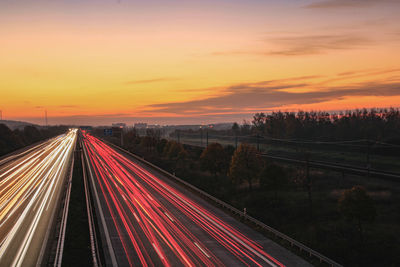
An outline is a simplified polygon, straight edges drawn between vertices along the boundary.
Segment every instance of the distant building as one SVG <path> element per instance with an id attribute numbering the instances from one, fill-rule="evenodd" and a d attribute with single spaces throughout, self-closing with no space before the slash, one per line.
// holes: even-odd
<path id="1" fill-rule="evenodd" d="M 126 127 L 126 123 L 113 123 L 112 126 L 113 127 L 125 128 Z"/>
<path id="2" fill-rule="evenodd" d="M 157 124 L 151 124 L 147 125 L 147 128 L 150 129 L 157 129 L 161 128 L 161 126 Z"/>
<path id="3" fill-rule="evenodd" d="M 147 127 L 147 123 L 135 123 L 134 126 L 134 128 L 139 129 L 146 129 Z"/>

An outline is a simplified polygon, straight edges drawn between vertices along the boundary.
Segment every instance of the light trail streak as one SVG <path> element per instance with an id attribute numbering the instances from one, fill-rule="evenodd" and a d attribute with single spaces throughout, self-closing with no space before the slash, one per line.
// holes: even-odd
<path id="1" fill-rule="evenodd" d="M 181 192 L 139 165 L 129 160 L 96 138 L 84 133 L 84 148 L 87 152 L 90 164 L 94 171 L 94 177 L 105 200 L 108 211 L 113 219 L 113 223 L 125 252 L 129 265 L 139 264 L 144 265 L 161 265 L 170 266 L 178 262 L 186 266 L 224 266 L 223 262 L 203 243 L 191 231 L 186 222 L 194 224 L 215 240 L 240 263 L 247 266 L 285 266 L 263 250 L 262 246 L 250 239 L 203 207 L 192 200 Z M 175 212 L 170 212 L 172 207 Z"/>
<path id="2" fill-rule="evenodd" d="M 72 129 L 67 134 L 61 135 L 21 153 L 11 156 L 13 160 L 4 161 L 0 166 L 0 266 L 23 266 L 36 264 L 43 245 L 44 239 L 63 186 L 77 137 L 77 129 Z"/>

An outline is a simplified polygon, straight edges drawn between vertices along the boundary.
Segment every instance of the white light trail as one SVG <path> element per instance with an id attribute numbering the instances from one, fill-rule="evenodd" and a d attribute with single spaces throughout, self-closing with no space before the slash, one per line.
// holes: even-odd
<path id="1" fill-rule="evenodd" d="M 59 136 L 26 151 L 18 155 L 11 156 L 13 160 L 7 161 L 0 165 L 0 265 L 17 266 L 22 266 L 27 264 L 35 264 L 40 252 L 50 220 L 56 207 L 56 203 L 62 190 L 77 138 L 77 129 L 72 129 L 66 134 Z"/>

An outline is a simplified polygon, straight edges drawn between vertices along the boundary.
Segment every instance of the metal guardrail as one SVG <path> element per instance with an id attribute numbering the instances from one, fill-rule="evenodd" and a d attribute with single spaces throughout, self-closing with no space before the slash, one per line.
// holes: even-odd
<path id="1" fill-rule="evenodd" d="M 259 227 L 290 243 L 292 247 L 295 246 L 301 250 L 299 251 L 304 251 L 310 255 L 310 257 L 315 257 L 320 260 L 321 264 L 323 262 L 331 266 L 343 266 L 338 263 L 332 260 L 318 252 L 295 240 L 254 218 L 232 206 L 223 201 L 222 201 L 200 189 L 189 183 L 164 170 L 153 164 L 147 161 L 143 158 L 132 153 L 122 148 L 107 141 L 103 140 L 108 144 L 144 163 L 149 166 L 181 184 L 182 184 L 191 189 L 202 196 L 214 202 L 220 206 L 241 217 L 253 223 Z"/>

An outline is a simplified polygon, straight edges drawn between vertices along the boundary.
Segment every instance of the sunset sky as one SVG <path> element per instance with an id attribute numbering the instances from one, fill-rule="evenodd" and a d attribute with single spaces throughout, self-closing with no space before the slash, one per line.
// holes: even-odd
<path id="1" fill-rule="evenodd" d="M 273 1 L 263 0 L 141 1 L 69 0 L 62 1 L 0 0 L 0 108 L 5 119 L 28 121 L 43 124 L 44 109 L 48 111 L 49 123 L 90 124 L 95 125 L 122 122 L 132 123 L 142 121 L 150 123 L 173 124 L 229 122 L 249 119 L 256 112 L 269 112 L 273 110 L 342 110 L 366 107 L 400 107 L 400 0 L 291 0 Z"/>

